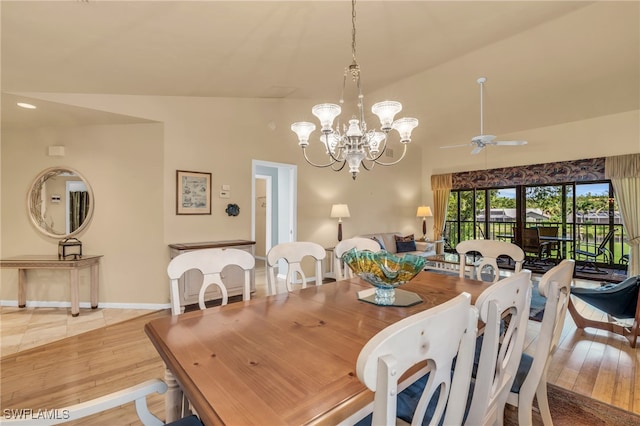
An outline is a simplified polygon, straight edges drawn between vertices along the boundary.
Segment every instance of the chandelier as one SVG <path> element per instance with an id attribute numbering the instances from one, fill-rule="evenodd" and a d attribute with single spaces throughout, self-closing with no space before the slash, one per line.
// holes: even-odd
<path id="1" fill-rule="evenodd" d="M 395 101 L 384 101 L 374 104 L 370 110 L 380 119 L 380 132 L 374 129 L 368 130 L 364 117 L 364 98 L 362 91 L 360 76 L 360 68 L 356 60 L 356 23 L 355 0 L 352 0 L 352 64 L 345 69 L 343 79 L 342 94 L 338 104 L 327 103 L 315 105 L 312 109 L 312 113 L 317 117 L 321 125 L 321 132 L 320 141 L 324 146 L 328 162 L 321 164 L 313 162 L 308 158 L 306 150 L 309 145 L 309 137 L 316 128 L 315 124 L 308 122 L 296 122 L 291 125 L 291 130 L 297 134 L 299 143 L 306 161 L 313 166 L 322 168 L 329 167 L 335 171 L 340 171 L 348 164 L 350 173 L 355 181 L 361 165 L 366 170 L 370 170 L 377 164 L 389 166 L 399 163 L 405 156 L 407 149 L 407 144 L 411 142 L 411 134 L 413 129 L 418 126 L 418 120 L 414 118 L 401 118 L 394 120 L 395 115 L 402 110 L 402 103 Z M 343 125 L 342 133 L 340 129 L 340 118 L 333 128 L 333 121 L 341 114 L 346 84 L 349 75 L 356 87 L 357 95 L 357 113 Z M 403 150 L 400 158 L 392 162 L 384 162 L 380 160 L 387 147 L 387 141 L 389 133 L 392 129 L 398 131 Z"/>

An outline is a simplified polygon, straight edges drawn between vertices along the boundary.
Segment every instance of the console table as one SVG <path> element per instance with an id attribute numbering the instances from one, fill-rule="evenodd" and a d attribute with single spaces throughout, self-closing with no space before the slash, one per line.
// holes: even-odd
<path id="1" fill-rule="evenodd" d="M 18 306 L 22 308 L 26 307 L 26 295 L 27 271 L 31 269 L 62 269 L 70 271 L 71 314 L 74 318 L 79 315 L 79 270 L 83 268 L 91 268 L 90 300 L 92 309 L 96 309 L 98 305 L 99 265 L 100 259 L 103 255 L 85 255 L 81 256 L 76 259 L 59 259 L 57 255 L 23 255 L 0 260 L 0 268 L 11 268 L 18 269 Z"/>

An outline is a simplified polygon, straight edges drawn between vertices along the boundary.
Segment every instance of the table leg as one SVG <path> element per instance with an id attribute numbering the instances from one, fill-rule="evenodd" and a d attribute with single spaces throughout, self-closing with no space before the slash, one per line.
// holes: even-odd
<path id="1" fill-rule="evenodd" d="M 165 414 L 166 418 L 164 422 L 169 423 L 175 421 L 181 418 L 182 410 L 182 392 L 172 372 L 167 368 L 165 368 L 165 382 L 168 386 L 168 390 L 165 394 Z"/>
<path id="2" fill-rule="evenodd" d="M 79 314 L 79 270 L 76 268 L 70 270 L 70 282 L 71 304 L 71 313 L 73 317 L 77 317 Z"/>
<path id="3" fill-rule="evenodd" d="M 98 300 L 99 278 L 99 266 L 97 263 L 91 266 L 91 282 L 90 295 L 91 309 L 98 309 Z"/>
<path id="4" fill-rule="evenodd" d="M 27 269 L 18 269 L 18 308 L 26 308 L 26 285 Z"/>

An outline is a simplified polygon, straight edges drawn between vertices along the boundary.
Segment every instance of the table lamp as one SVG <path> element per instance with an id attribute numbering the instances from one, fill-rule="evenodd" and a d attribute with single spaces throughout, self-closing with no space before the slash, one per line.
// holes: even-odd
<path id="1" fill-rule="evenodd" d="M 426 217 L 430 217 L 432 216 L 432 212 L 429 206 L 419 206 L 417 210 L 417 212 L 416 216 L 418 217 L 422 217 L 422 224 L 423 240 L 427 241 L 426 240 Z"/>
<path id="2" fill-rule="evenodd" d="M 347 204 L 333 204 L 332 207 L 330 217 L 333 218 L 338 218 L 338 241 L 342 241 L 342 218 L 349 218 L 350 216 L 349 210 Z"/>

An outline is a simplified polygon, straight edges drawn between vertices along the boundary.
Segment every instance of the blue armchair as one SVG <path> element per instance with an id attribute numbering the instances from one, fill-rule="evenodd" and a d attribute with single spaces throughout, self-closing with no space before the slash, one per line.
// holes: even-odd
<path id="1" fill-rule="evenodd" d="M 640 275 L 628 278 L 620 283 L 604 285 L 598 288 L 572 287 L 571 294 L 588 304 L 606 313 L 609 318 L 608 322 L 592 320 L 581 316 L 571 301 L 568 308 L 573 320 L 579 328 L 593 327 L 623 335 L 630 341 L 631 347 L 635 347 L 639 332 L 640 316 Z M 618 320 L 633 319 L 633 325 L 623 324 Z"/>

